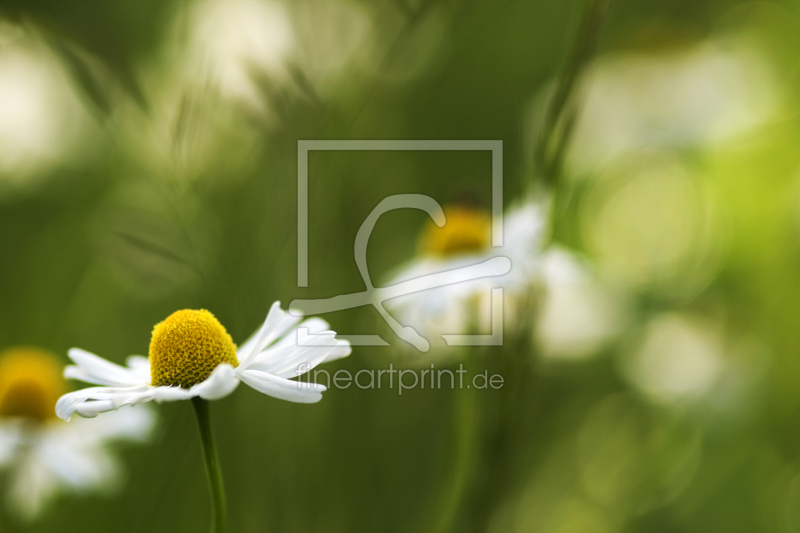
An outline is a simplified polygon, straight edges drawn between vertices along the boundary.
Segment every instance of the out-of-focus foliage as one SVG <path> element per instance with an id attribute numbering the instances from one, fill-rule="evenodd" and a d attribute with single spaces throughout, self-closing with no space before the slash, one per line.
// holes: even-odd
<path id="1" fill-rule="evenodd" d="M 799 2 L 722 0 L 637 2 L 611 1 L 597 55 L 579 79 L 577 117 L 552 199 L 552 239 L 543 285 L 505 345 L 462 356 L 471 371 L 501 372 L 510 386 L 500 390 L 330 390 L 315 407 L 277 402 L 244 388 L 212 408 L 229 498 L 230 531 L 530 531 L 548 533 L 682 532 L 800 532 L 800 239 Z M 0 347 L 34 343 L 59 354 L 76 345 L 120 362 L 129 354 L 146 354 L 152 326 L 179 308 L 206 308 L 214 313 L 237 341 L 253 332 L 274 300 L 326 297 L 365 289 L 351 254 L 356 231 L 376 204 L 391 193 L 422 193 L 445 203 L 466 193 L 489 208 L 491 160 L 487 152 L 313 152 L 309 162 L 309 288 L 297 289 L 297 141 L 301 139 L 502 139 L 505 206 L 519 200 L 527 183 L 540 183 L 533 158 L 537 124 L 577 29 L 582 2 L 438 0 L 256 0 L 165 2 L 1 0 L 0 10 Z M 114 494 L 62 499 L 29 527 L 0 508 L 1 531 L 197 531 L 206 528 L 209 510 L 195 423 L 186 402 L 162 405 L 158 436 L 152 445 L 123 451 L 129 477 Z M 423 213 L 392 212 L 380 220 L 370 241 L 368 260 L 376 284 L 417 253 Z M 333 370 L 420 366 L 397 347 L 358 347 Z M 326 316 L 342 334 L 379 333 L 397 343 L 371 307 Z"/>

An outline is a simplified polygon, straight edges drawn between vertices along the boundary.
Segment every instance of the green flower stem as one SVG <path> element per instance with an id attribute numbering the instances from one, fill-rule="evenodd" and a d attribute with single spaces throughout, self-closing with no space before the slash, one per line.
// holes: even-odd
<path id="1" fill-rule="evenodd" d="M 475 389 L 463 389 L 456 392 L 454 411 L 454 424 L 451 475 L 446 481 L 440 493 L 442 496 L 438 506 L 438 512 L 432 522 L 430 530 L 433 533 L 447 533 L 453 530 L 460 510 L 464 504 L 474 472 L 477 453 L 477 433 L 479 429 L 476 406 L 477 402 Z"/>
<path id="2" fill-rule="evenodd" d="M 209 485 L 212 506 L 211 527 L 211 533 L 223 533 L 225 528 L 226 514 L 226 500 L 220 464 L 216 447 L 211 430 L 208 401 L 195 396 L 192 401 L 197 418 L 200 434 L 206 473 Z"/>

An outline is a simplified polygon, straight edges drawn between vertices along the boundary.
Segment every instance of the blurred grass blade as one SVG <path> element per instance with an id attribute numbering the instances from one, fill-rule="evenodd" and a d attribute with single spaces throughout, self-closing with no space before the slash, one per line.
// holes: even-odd
<path id="1" fill-rule="evenodd" d="M 146 101 L 143 94 L 130 72 L 115 73 L 104 63 L 99 59 L 52 32 L 43 30 L 42 34 L 47 42 L 65 66 L 67 71 L 77 86 L 88 98 L 94 106 L 105 115 L 109 115 L 113 111 L 114 103 L 118 97 L 115 93 L 122 92 L 135 101 L 140 108 L 147 110 Z"/>
<path id="2" fill-rule="evenodd" d="M 106 114 L 111 113 L 111 98 L 108 84 L 86 58 L 82 57 L 72 46 L 58 36 L 45 34 L 48 42 L 63 62 L 72 78 L 99 110 Z"/>
<path id="3" fill-rule="evenodd" d="M 552 186 L 558 177 L 566 148 L 577 120 L 579 102 L 575 95 L 577 85 L 587 65 L 594 55 L 598 43 L 602 25 L 610 0 L 586 0 L 579 26 L 572 46 L 545 106 L 534 148 L 534 177 L 541 176 L 545 183 Z"/>

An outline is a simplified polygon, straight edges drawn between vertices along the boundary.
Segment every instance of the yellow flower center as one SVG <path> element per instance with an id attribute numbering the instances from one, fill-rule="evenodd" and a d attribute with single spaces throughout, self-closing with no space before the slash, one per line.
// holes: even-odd
<path id="1" fill-rule="evenodd" d="M 0 416 L 17 417 L 42 422 L 55 417 L 55 406 L 58 399 L 65 392 L 65 384 L 61 372 L 62 366 L 56 357 L 44 350 L 33 347 L 13 347 L 0 353 Z"/>
<path id="2" fill-rule="evenodd" d="M 421 243 L 422 250 L 426 253 L 442 257 L 470 253 L 481 252 L 489 247 L 491 236 L 491 217 L 483 210 L 460 206 L 447 206 L 443 208 L 446 218 L 446 224 L 440 228 L 431 221 L 423 233 Z"/>
<path id="3" fill-rule="evenodd" d="M 155 386 L 179 386 L 187 388 L 206 380 L 217 366 L 226 363 L 236 367 L 239 363 L 236 352 L 237 348 L 228 332 L 211 313 L 205 310 L 182 310 L 174 313 L 154 327 L 149 350 L 149 357 L 151 368 L 151 384 Z"/>

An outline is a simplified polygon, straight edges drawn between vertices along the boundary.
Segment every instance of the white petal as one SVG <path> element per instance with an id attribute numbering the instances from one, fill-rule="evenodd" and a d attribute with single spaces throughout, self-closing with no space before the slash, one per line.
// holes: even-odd
<path id="1" fill-rule="evenodd" d="M 60 418 L 69 421 L 72 415 L 76 413 L 86 418 L 92 418 L 101 413 L 118 409 L 123 406 L 152 401 L 160 402 L 186 400 L 199 396 L 209 399 L 217 399 L 229 395 L 238 385 L 238 381 L 233 375 L 233 368 L 229 365 L 220 365 L 207 380 L 189 389 L 168 386 L 152 387 L 93 387 L 66 394 L 59 399 L 56 406 L 56 413 Z"/>
<path id="2" fill-rule="evenodd" d="M 59 399 L 56 405 L 56 415 L 68 422 L 75 411 L 82 415 L 84 413 L 89 416 L 95 416 L 100 413 L 116 409 L 124 405 L 132 405 L 138 403 L 154 400 L 154 389 L 150 387 L 92 387 L 65 394 Z M 87 405 L 95 402 L 102 402 L 95 406 Z"/>
<path id="3" fill-rule="evenodd" d="M 77 366 L 68 366 L 65 370 L 65 377 L 102 385 L 115 386 L 132 386 L 149 384 L 149 377 L 143 382 L 141 374 L 116 364 L 110 362 L 94 354 L 78 348 L 71 348 L 67 354 Z"/>
<path id="4" fill-rule="evenodd" d="M 130 371 L 140 377 L 145 383 L 150 383 L 151 379 L 151 373 L 149 359 L 146 357 L 138 355 L 133 355 L 126 358 L 126 364 Z"/>
<path id="5" fill-rule="evenodd" d="M 349 356 L 352 352 L 352 348 L 350 342 L 346 340 L 337 339 L 337 345 L 334 349 L 326 358 L 323 362 L 328 362 L 336 360 L 345 357 Z"/>
<path id="6" fill-rule="evenodd" d="M 289 380 L 282 378 L 257 370 L 245 370 L 238 375 L 239 379 L 258 391 L 279 399 L 300 403 L 315 403 L 321 400 L 322 396 L 321 393 L 327 388 L 322 385 Z"/>
<path id="7" fill-rule="evenodd" d="M 46 504 L 55 494 L 58 484 L 58 480 L 54 474 L 39 458 L 36 454 L 25 454 L 20 459 L 9 480 L 8 501 L 8 506 L 15 514 L 28 521 L 33 520 L 42 510 Z"/>
<path id="8" fill-rule="evenodd" d="M 288 345 L 297 346 L 300 339 L 300 333 L 301 329 L 306 335 L 315 335 L 329 330 L 329 323 L 319 317 L 313 317 L 305 320 L 289 331 L 270 347 L 271 348 L 280 347 Z"/>
<path id="9" fill-rule="evenodd" d="M 328 331 L 329 323 L 316 317 L 304 321 L 294 328 L 282 338 L 262 352 L 246 367 L 239 366 L 237 373 L 250 368 L 275 374 L 284 377 L 292 377 L 298 375 L 296 371 L 301 364 L 308 366 L 312 361 L 316 361 L 306 371 L 322 362 L 335 359 L 349 355 L 349 342 L 332 340 L 336 332 Z M 338 343 L 342 346 L 332 351 L 330 346 Z M 298 346 L 306 346 L 305 351 L 297 352 Z M 304 330 L 305 336 L 299 334 L 300 330 Z M 323 352 L 323 358 L 318 356 Z M 319 345 L 314 348 L 313 344 Z"/>
<path id="10" fill-rule="evenodd" d="M 76 410 L 77 406 L 93 398 L 94 394 L 101 394 L 108 389 L 105 387 L 93 387 L 68 393 L 60 397 L 56 405 L 56 415 L 66 421 L 69 421 L 72 415 Z"/>
<path id="11" fill-rule="evenodd" d="M 68 441 L 51 438 L 44 438 L 37 450 L 38 459 L 48 467 L 59 479 L 63 484 L 74 489 L 82 490 L 102 487 L 114 481 L 118 474 L 119 470 L 117 463 L 101 444 L 93 439 L 75 439 Z"/>
<path id="12" fill-rule="evenodd" d="M 296 310 L 291 313 L 285 313 L 284 315 L 274 328 L 273 333 L 266 342 L 261 341 L 262 347 L 256 354 L 256 355 L 268 345 L 272 342 L 283 337 L 285 333 L 302 319 L 302 315 Z M 244 343 L 239 348 L 237 354 L 240 360 L 245 360 L 254 350 L 259 339 L 260 330 L 256 332 Z M 327 329 L 327 325 L 320 330 Z"/>
<path id="13" fill-rule="evenodd" d="M 92 419 L 78 419 L 69 424 L 61 424 L 59 438 L 63 440 L 78 439 L 82 441 L 89 441 L 101 444 L 108 442 L 123 440 L 143 441 L 147 440 L 155 426 L 156 418 L 153 410 L 147 405 L 140 405 L 135 408 L 123 408 L 107 413 L 103 416 Z"/>
<path id="14" fill-rule="evenodd" d="M 232 366 L 228 364 L 222 364 L 217 367 L 205 381 L 194 386 L 189 390 L 193 395 L 208 400 L 215 400 L 223 398 L 232 393 L 238 385 L 239 381 L 235 376 L 234 370 Z"/>
<path id="15" fill-rule="evenodd" d="M 75 412 L 79 415 L 85 418 L 93 418 L 101 413 L 111 411 L 115 409 L 114 401 L 108 400 L 97 400 L 99 401 L 86 402 L 79 404 L 75 407 Z"/>
<path id="16" fill-rule="evenodd" d="M 177 386 L 168 386 L 150 387 L 148 393 L 152 399 L 160 403 L 163 402 L 187 400 L 198 396 L 210 400 L 220 399 L 232 393 L 239 384 L 239 380 L 235 378 L 233 366 L 227 364 L 223 364 L 218 366 L 206 380 L 188 389 Z"/>
<path id="17" fill-rule="evenodd" d="M 152 390 L 154 394 L 154 398 L 158 403 L 172 401 L 188 400 L 198 395 L 196 394 L 192 394 L 191 390 L 175 386 L 162 386 L 158 387 L 154 387 Z"/>
<path id="18" fill-rule="evenodd" d="M 277 357 L 267 357 L 260 366 L 251 365 L 250 369 L 264 371 L 277 376 L 288 378 L 300 375 L 312 369 L 324 361 L 338 347 L 334 332 L 327 332 L 312 336 L 304 340 L 304 344 L 300 346 L 294 346 L 290 354 L 282 353 Z M 285 353 L 285 347 L 280 350 Z M 273 349 L 268 349 L 268 353 Z"/>
<path id="19" fill-rule="evenodd" d="M 113 383 L 91 376 L 82 370 L 78 366 L 72 365 L 67 365 L 63 371 L 63 378 L 68 379 L 107 386 L 113 386 Z"/>
<path id="20" fill-rule="evenodd" d="M 13 459 L 18 447 L 22 442 L 22 428 L 14 421 L 7 421 L 0 424 L 0 466 L 4 466 Z"/>
<path id="21" fill-rule="evenodd" d="M 279 323 L 275 328 L 271 337 L 270 343 L 282 338 L 285 334 L 303 319 L 302 313 L 296 310 L 289 312 L 287 312 Z M 323 329 L 327 329 L 327 322 L 326 325 Z M 317 319 L 323 322 L 325 320 Z"/>
<path id="22" fill-rule="evenodd" d="M 271 307 L 265 321 L 253 341 L 245 343 L 248 351 L 240 350 L 241 357 L 240 368 L 246 368 L 249 364 L 261 350 L 274 340 L 273 332 L 284 317 L 285 313 L 280 307 L 280 302 L 276 301 Z"/>
<path id="23" fill-rule="evenodd" d="M 277 344 L 262 352 L 244 369 L 241 364 L 236 370 L 237 375 L 243 371 L 249 369 L 253 369 L 268 372 L 272 372 L 281 362 L 292 354 L 298 348 L 295 343 L 282 343 L 279 345 Z"/>
<path id="24" fill-rule="evenodd" d="M 505 214 L 504 228 L 505 232 L 505 247 L 519 255 L 535 256 L 540 251 L 547 236 L 550 205 L 550 200 L 546 198 L 534 200 L 510 207 Z"/>

